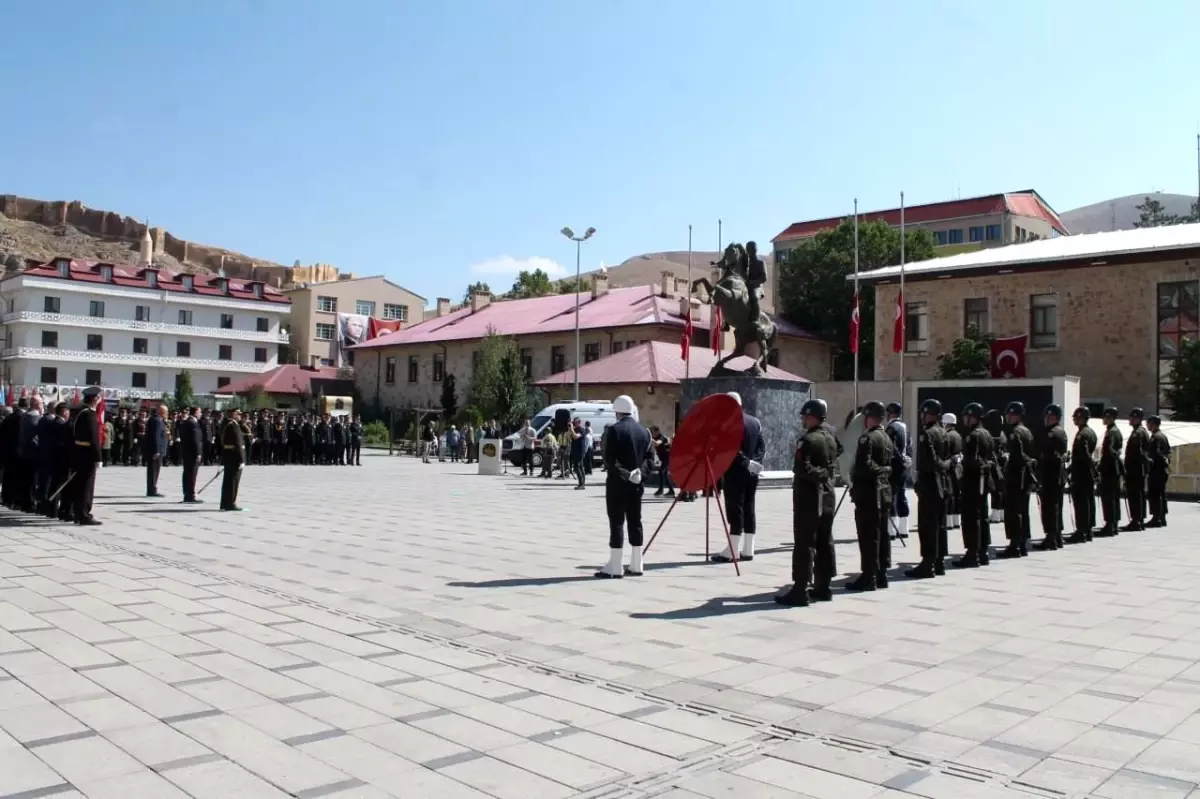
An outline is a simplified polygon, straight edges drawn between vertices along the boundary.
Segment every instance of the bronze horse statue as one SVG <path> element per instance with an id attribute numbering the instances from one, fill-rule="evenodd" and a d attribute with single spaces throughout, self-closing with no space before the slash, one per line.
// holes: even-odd
<path id="1" fill-rule="evenodd" d="M 720 307 L 724 321 L 723 329 L 733 329 L 735 336 L 734 350 L 713 367 L 710 376 L 732 373 L 724 366 L 729 360 L 744 355 L 752 357 L 756 364 L 746 374 L 764 374 L 767 369 L 768 354 L 776 339 L 776 329 L 768 314 L 760 311 L 755 319 L 750 319 L 751 311 L 749 289 L 746 279 L 748 265 L 746 252 L 742 245 L 731 243 L 726 248 L 720 260 L 712 264 L 720 268 L 721 275 L 714 286 L 707 278 L 700 278 L 692 282 L 692 292 L 700 285 L 705 288 L 708 297 L 707 304 Z M 756 351 L 750 351 L 750 344 L 756 345 Z M 711 335 L 719 335 L 719 331 L 714 330 Z"/>

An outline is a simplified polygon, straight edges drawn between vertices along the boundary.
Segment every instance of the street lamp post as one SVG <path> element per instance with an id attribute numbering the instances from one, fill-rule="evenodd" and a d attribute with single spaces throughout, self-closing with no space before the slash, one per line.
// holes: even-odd
<path id="1" fill-rule="evenodd" d="M 591 238 L 596 232 L 595 227 L 589 227 L 582 236 L 576 236 L 570 227 L 564 227 L 560 232 L 567 238 L 577 244 L 576 271 L 575 335 L 574 389 L 574 400 L 578 402 L 580 398 L 579 383 L 579 366 L 581 358 L 580 346 L 580 316 L 581 246 L 583 242 Z"/>

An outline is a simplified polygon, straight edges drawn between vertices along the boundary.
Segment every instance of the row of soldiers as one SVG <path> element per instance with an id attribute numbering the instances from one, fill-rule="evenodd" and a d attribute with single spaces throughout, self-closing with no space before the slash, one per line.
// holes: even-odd
<path id="1" fill-rule="evenodd" d="M 363 428 L 360 417 L 348 418 L 326 414 L 290 414 L 260 410 L 253 419 L 247 418 L 238 421 L 244 432 L 247 462 L 263 465 L 303 464 L 312 465 L 360 465 Z M 122 408 L 111 418 L 104 421 L 103 465 L 141 466 L 144 460 L 149 413 L 146 409 L 136 410 Z M 199 408 L 197 416 L 188 408 L 169 415 L 166 421 L 169 446 L 164 465 L 184 463 L 180 430 L 183 423 L 194 418 L 201 437 L 201 465 L 217 465 L 222 458 L 218 438 L 223 419 L 220 411 Z"/>
<path id="2" fill-rule="evenodd" d="M 960 519 L 965 553 L 952 564 L 959 569 L 987 566 L 992 558 L 989 499 L 1001 501 L 1007 545 L 996 558 L 1024 558 L 1029 552 L 1031 497 L 1037 496 L 1044 539 L 1033 548 L 1048 552 L 1103 536 L 1167 525 L 1166 490 L 1171 450 L 1158 416 L 1146 416 L 1142 408 L 1131 409 L 1128 419 L 1132 429 L 1127 443 L 1116 426 L 1118 408 L 1104 409 L 1105 434 L 1101 441 L 1089 425 L 1090 412 L 1082 406 L 1072 413 L 1077 432 L 1071 443 L 1062 425 L 1063 411 L 1057 404 L 1046 406 L 1043 416 L 1045 434 L 1039 444 L 1025 422 L 1025 405 L 1015 401 L 1005 408 L 1006 428 L 992 432 L 983 425 L 986 413 L 978 402 L 964 406 L 961 432 L 955 418 L 946 418 L 937 399 L 923 402 L 915 455 L 920 563 L 905 572 L 912 579 L 930 579 L 944 574 L 952 518 Z M 775 598 L 782 605 L 801 606 L 832 599 L 831 580 L 836 573 L 832 529 L 837 507 L 834 495 L 838 442 L 825 423 L 826 403 L 812 399 L 801 409 L 805 430 L 798 444 L 794 463 L 793 524 L 795 541 L 792 590 Z M 868 402 L 862 409 L 865 431 L 858 442 L 847 488 L 854 504 L 861 574 L 845 586 L 848 591 L 872 591 L 888 588 L 887 570 L 892 566 L 890 518 L 894 513 L 894 478 L 897 461 L 908 464 L 883 426 L 890 413 L 881 402 Z M 1064 539 L 1063 513 L 1065 497 L 1070 496 L 1074 531 Z M 1096 495 L 1099 493 L 1104 524 L 1097 531 Z M 1120 527 L 1123 486 L 1129 522 Z"/>

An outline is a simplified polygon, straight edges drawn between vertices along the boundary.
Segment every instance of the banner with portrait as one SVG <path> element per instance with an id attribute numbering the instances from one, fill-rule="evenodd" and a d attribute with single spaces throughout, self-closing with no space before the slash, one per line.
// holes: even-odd
<path id="1" fill-rule="evenodd" d="M 369 316 L 341 313 L 337 315 L 336 364 L 339 368 L 350 364 L 348 348 L 364 342 L 368 340 L 369 326 L 370 321 Z"/>

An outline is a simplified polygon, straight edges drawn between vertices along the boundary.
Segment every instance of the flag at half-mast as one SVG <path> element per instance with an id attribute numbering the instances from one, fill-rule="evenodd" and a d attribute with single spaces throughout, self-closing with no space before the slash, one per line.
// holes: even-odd
<path id="1" fill-rule="evenodd" d="M 681 356 L 683 360 L 688 361 L 694 329 L 693 324 L 691 306 L 689 302 L 687 313 L 685 319 L 685 324 L 681 340 Z"/>
<path id="2" fill-rule="evenodd" d="M 856 354 L 859 352 L 860 342 L 860 301 L 859 292 L 855 291 L 853 306 L 850 323 L 850 351 Z"/>
<path id="3" fill-rule="evenodd" d="M 894 319 L 893 348 L 894 353 L 900 353 L 904 350 L 905 336 L 905 321 L 903 292 L 899 291 L 897 296 Z"/>
<path id="4" fill-rule="evenodd" d="M 710 333 L 712 352 L 717 355 L 720 355 L 722 350 L 722 331 L 724 326 L 723 317 L 723 311 L 719 305 L 714 304 L 710 306 L 711 322 L 711 328 Z"/>

